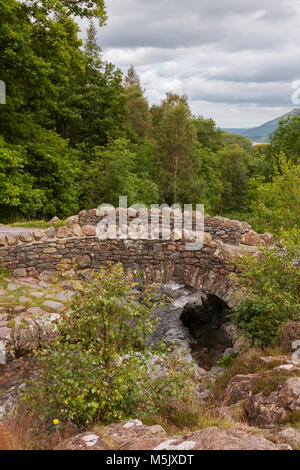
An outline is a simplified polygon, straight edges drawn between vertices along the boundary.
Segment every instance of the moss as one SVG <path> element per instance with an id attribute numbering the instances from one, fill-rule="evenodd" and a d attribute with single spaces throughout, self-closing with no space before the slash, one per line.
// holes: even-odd
<path id="1" fill-rule="evenodd" d="M 13 328 L 15 324 L 15 322 L 16 321 L 12 320 L 8 323 L 8 328 Z"/>
<path id="2" fill-rule="evenodd" d="M 64 226 L 69 227 L 70 227 L 69 223 L 67 222 L 65 221 L 67 220 L 60 220 L 56 222 L 52 225 L 56 228 Z"/>

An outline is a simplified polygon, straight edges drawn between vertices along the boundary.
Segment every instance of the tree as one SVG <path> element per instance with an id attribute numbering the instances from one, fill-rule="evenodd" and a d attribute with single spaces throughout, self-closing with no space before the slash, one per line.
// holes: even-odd
<path id="1" fill-rule="evenodd" d="M 24 168 L 24 172 L 30 175 L 33 181 L 32 185 L 33 189 L 40 190 L 44 194 L 44 198 L 42 207 L 35 211 L 28 211 L 27 217 L 43 217 L 50 218 L 56 215 L 61 218 L 72 215 L 78 212 L 79 206 L 78 202 L 79 196 L 80 164 L 78 160 L 78 152 L 70 148 L 67 141 L 63 139 L 54 132 L 38 127 L 36 127 L 30 136 L 28 143 L 24 146 L 27 156 Z"/>
<path id="2" fill-rule="evenodd" d="M 177 103 L 167 107 L 161 122 L 157 130 L 157 152 L 158 181 L 160 192 L 160 197 L 166 199 L 163 201 L 172 204 L 179 202 L 188 203 L 186 198 L 191 196 L 194 178 L 198 168 L 196 130 L 188 107 L 182 103 Z"/>
<path id="3" fill-rule="evenodd" d="M 296 228 L 300 229 L 300 164 L 292 164 L 282 152 L 276 159 L 273 170 L 274 176 L 270 182 L 265 182 L 262 177 L 254 178 L 249 181 L 249 197 L 251 201 L 251 207 L 257 226 L 258 230 L 267 231 L 271 231 L 278 234 L 283 230 L 291 230 Z"/>
<path id="4" fill-rule="evenodd" d="M 139 174 L 135 172 L 135 163 L 136 155 L 130 150 L 128 141 L 124 139 L 119 139 L 110 143 L 107 147 L 101 148 L 95 148 L 93 152 L 93 159 L 90 163 L 84 175 L 82 203 L 84 207 L 96 207 L 103 203 L 110 203 L 117 207 L 119 202 L 119 196 L 129 196 L 129 204 L 143 203 L 147 205 L 157 202 L 158 193 L 156 184 L 151 180 L 146 172 L 139 171 Z"/>
<path id="5" fill-rule="evenodd" d="M 223 142 L 222 133 L 221 129 L 217 128 L 214 119 L 206 119 L 200 116 L 193 119 L 196 127 L 197 133 L 198 142 L 204 147 L 212 151 L 212 152 L 216 152 L 220 150 L 223 146 Z"/>
<path id="6" fill-rule="evenodd" d="M 125 86 L 127 89 L 133 86 L 137 86 L 141 88 L 141 86 L 140 79 L 133 65 L 131 65 L 128 70 L 125 78 L 124 81 Z"/>
<path id="7" fill-rule="evenodd" d="M 140 84 L 140 80 L 133 66 L 131 66 L 128 71 L 127 75 L 125 78 L 125 86 L 128 98 L 127 107 L 127 125 L 131 139 L 136 140 L 136 138 L 143 139 L 150 135 L 149 134 L 152 126 L 152 117 L 150 112 L 149 105 L 143 94 L 143 91 Z"/>
<path id="8" fill-rule="evenodd" d="M 23 171 L 26 164 L 27 157 L 26 150 L 21 146 L 14 146 L 6 143 L 2 137 L 0 137 L 0 216 L 1 220 L 6 222 L 12 220 L 18 213 L 24 216 L 33 212 L 40 210 L 45 202 L 45 195 L 42 189 L 33 189 L 34 181 L 34 177 L 28 173 Z"/>
<path id="9" fill-rule="evenodd" d="M 96 29 L 93 20 L 90 20 L 88 29 L 87 30 L 87 37 L 85 43 L 85 51 L 88 57 L 89 57 L 95 62 L 100 60 L 101 58 L 101 47 L 97 44 L 96 37 Z"/>
<path id="10" fill-rule="evenodd" d="M 47 15 L 55 13 L 60 14 L 63 8 L 64 8 L 68 16 L 78 16 L 82 18 L 97 18 L 100 26 L 104 25 L 107 19 L 107 17 L 104 0 L 51 0 L 53 1 L 45 0 L 40 0 L 39 5 L 36 0 L 27 0 L 28 5 L 31 7 L 31 13 L 37 12 L 38 7 L 40 11 L 43 11 Z"/>
<path id="11" fill-rule="evenodd" d="M 299 162 L 300 154 L 300 111 L 299 113 L 292 115 L 282 119 L 279 123 L 278 127 L 270 137 L 270 143 L 268 151 L 269 158 L 272 166 L 276 160 L 276 156 L 281 152 L 285 153 L 286 157 L 294 163 Z"/>
<path id="12" fill-rule="evenodd" d="M 194 195 L 194 202 L 204 204 L 206 212 L 218 214 L 219 210 L 222 190 L 221 175 L 219 165 L 219 161 L 216 155 L 208 149 L 200 147 L 198 151 L 198 165 L 199 163 L 198 171 L 194 176 L 196 182 L 197 180 L 197 190 Z"/>
<path id="13" fill-rule="evenodd" d="M 218 152 L 218 156 L 221 174 L 221 181 L 223 187 L 220 204 L 220 213 L 241 210 L 244 208 L 245 198 L 247 188 L 247 184 L 249 176 L 248 161 L 249 157 L 247 153 L 237 145 L 234 145 Z"/>
<path id="14" fill-rule="evenodd" d="M 233 145 L 238 145 L 244 150 L 250 153 L 252 152 L 253 146 L 251 140 L 250 140 L 246 137 L 238 134 L 234 134 L 223 131 L 220 132 L 222 132 L 222 136 L 223 142 L 226 147 L 229 147 Z"/>

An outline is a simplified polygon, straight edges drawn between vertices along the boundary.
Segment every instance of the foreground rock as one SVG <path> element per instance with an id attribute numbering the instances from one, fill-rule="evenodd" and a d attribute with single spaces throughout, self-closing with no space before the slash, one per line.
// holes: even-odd
<path id="1" fill-rule="evenodd" d="M 299 419 L 300 409 L 300 369 L 292 365 L 284 365 L 275 368 L 268 372 L 264 372 L 257 374 L 238 375 L 232 378 L 228 384 L 223 394 L 222 402 L 222 406 L 226 408 L 241 403 L 245 412 L 246 417 L 249 424 L 266 428 L 284 424 Z M 266 388 L 266 390 L 259 393 L 255 389 L 259 380 L 264 380 Z M 281 376 L 278 380 L 278 372 L 288 370 L 295 376 L 287 377 Z"/>
<path id="2" fill-rule="evenodd" d="M 253 433 L 249 427 L 245 426 L 240 426 L 230 429 L 225 430 L 214 427 L 204 429 L 189 433 L 183 436 L 171 437 L 167 437 L 166 433 L 161 426 L 147 426 L 137 419 L 126 423 L 117 423 L 104 428 L 100 431 L 80 434 L 62 443 L 56 450 L 291 450 L 290 446 L 286 444 L 275 444 L 267 439 L 262 435 L 258 433 Z"/>
<path id="3" fill-rule="evenodd" d="M 289 421 L 293 414 L 300 413 L 300 377 L 291 377 L 283 384 L 277 386 L 274 392 L 267 396 L 261 393 L 247 399 L 244 404 L 247 414 L 249 422 L 253 424 L 266 427 L 272 425 L 285 423 Z"/>

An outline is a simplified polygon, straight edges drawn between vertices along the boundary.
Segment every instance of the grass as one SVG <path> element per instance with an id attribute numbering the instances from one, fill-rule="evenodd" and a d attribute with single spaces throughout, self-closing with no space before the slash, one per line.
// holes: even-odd
<path id="1" fill-rule="evenodd" d="M 290 377 L 294 377 L 299 376 L 299 371 L 290 371 L 282 369 L 278 369 L 276 370 L 272 370 L 264 373 L 262 377 L 258 379 L 253 390 L 253 394 L 262 393 L 267 396 L 274 392 L 277 386 L 287 381 Z"/>
<path id="2" fill-rule="evenodd" d="M 265 354 L 265 352 L 258 350 L 251 350 L 241 354 L 237 358 L 233 359 L 231 364 L 224 373 L 222 376 L 218 376 L 212 388 L 213 401 L 219 401 L 222 397 L 223 393 L 231 379 L 235 376 L 241 374 L 245 375 L 249 374 L 258 373 L 262 373 L 282 364 L 282 360 L 278 357 L 273 361 L 269 363 L 265 362 L 261 359 Z"/>
<path id="3" fill-rule="evenodd" d="M 50 227 L 49 223 L 44 220 L 30 220 L 32 221 L 27 221 L 17 222 L 10 224 L 11 226 L 27 228 L 36 228 L 45 229 Z"/>
<path id="4" fill-rule="evenodd" d="M 56 228 L 64 226 L 69 227 L 70 227 L 69 223 L 67 222 L 65 221 L 67 220 L 61 220 L 56 222 L 52 225 Z"/>
<path id="5" fill-rule="evenodd" d="M 0 286 L 6 287 L 7 283 L 8 285 L 8 281 L 11 277 L 11 274 L 7 269 L 0 265 Z"/>
<path id="6" fill-rule="evenodd" d="M 19 410 L 15 416 L 4 418 L 0 423 L 0 450 L 50 450 L 55 448 L 63 441 L 81 432 L 75 426 L 69 423 L 61 430 L 50 423 L 48 425 L 42 424 L 38 416 L 24 410 Z"/>
<path id="7" fill-rule="evenodd" d="M 224 418 L 216 416 L 210 408 L 199 403 L 197 396 L 189 402 L 184 403 L 180 402 L 172 404 L 161 404 L 159 412 L 155 415 L 145 412 L 140 414 L 139 418 L 145 425 L 160 425 L 164 428 L 168 435 L 176 435 L 212 427 L 218 427 L 222 429 L 229 429 L 233 427 L 234 423 Z"/>
<path id="8" fill-rule="evenodd" d="M 31 228 L 35 228 L 46 229 L 50 227 L 50 223 L 45 221 L 46 220 L 32 220 L 28 221 L 25 221 L 15 222 L 8 225 L 15 227 Z M 65 226 L 69 227 L 68 221 L 67 223 L 66 220 L 59 220 L 52 225 L 56 228 L 63 226 Z"/>

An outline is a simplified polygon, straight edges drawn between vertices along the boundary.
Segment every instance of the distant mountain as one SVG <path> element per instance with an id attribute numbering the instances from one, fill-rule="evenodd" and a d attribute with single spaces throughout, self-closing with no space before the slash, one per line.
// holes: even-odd
<path id="1" fill-rule="evenodd" d="M 283 118 L 294 115 L 300 112 L 300 108 L 296 108 L 288 113 L 264 124 L 258 127 L 250 128 L 248 129 L 244 128 L 224 128 L 223 130 L 229 133 L 239 134 L 244 136 L 254 142 L 268 143 L 270 134 L 274 132 L 278 126 L 280 120 Z"/>

